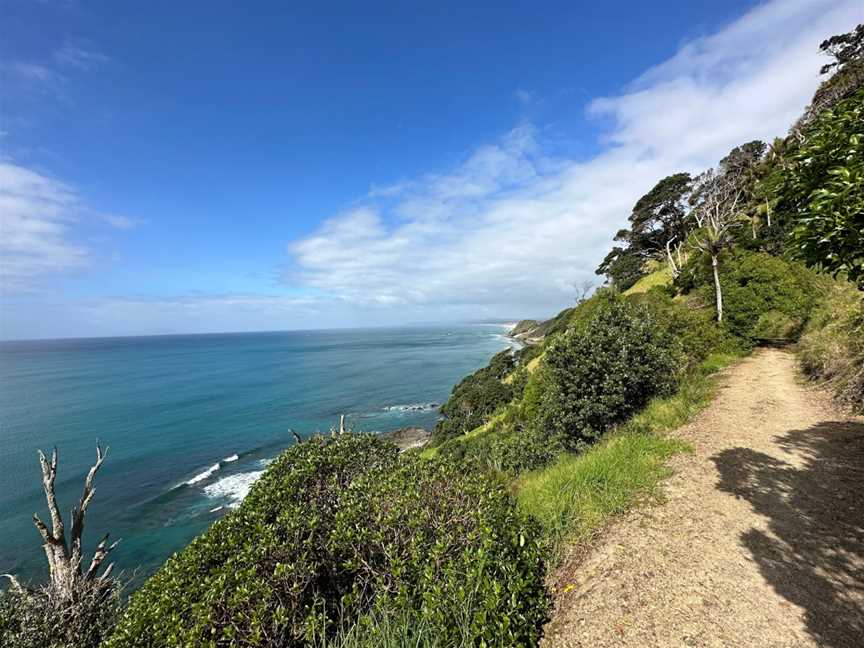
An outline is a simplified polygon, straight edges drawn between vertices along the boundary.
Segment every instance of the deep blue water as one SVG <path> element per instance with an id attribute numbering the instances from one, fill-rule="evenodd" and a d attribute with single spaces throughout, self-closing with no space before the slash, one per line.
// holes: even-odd
<path id="1" fill-rule="evenodd" d="M 105 531 L 122 541 L 113 555 L 118 568 L 145 577 L 238 501 L 269 460 L 292 443 L 291 428 L 303 436 L 329 429 L 343 412 L 356 430 L 385 431 L 411 425 L 434 427 L 437 405 L 446 399 L 453 385 L 508 345 L 495 324 L 458 326 L 240 334 L 224 334 L 0 343 L 0 573 L 11 572 L 32 580 L 45 575 L 44 556 L 30 516 L 37 511 L 48 522 L 36 450 L 58 446 L 60 457 L 56 491 L 65 514 L 79 498 L 85 472 L 94 461 L 96 439 L 111 450 L 96 479 L 96 494 L 88 512 L 85 539 L 89 552 Z"/>

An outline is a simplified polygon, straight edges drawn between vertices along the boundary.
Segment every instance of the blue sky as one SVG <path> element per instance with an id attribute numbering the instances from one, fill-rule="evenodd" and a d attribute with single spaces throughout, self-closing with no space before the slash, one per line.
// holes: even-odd
<path id="1" fill-rule="evenodd" d="M 782 134 L 818 85 L 819 41 L 864 20 L 858 0 L 745 2 L 491 3 L 209 3 L 32 2 L 1 0 L 0 46 L 0 337 L 15 338 L 356 326 L 403 322 L 549 315 L 568 304 L 578 283 L 591 277 L 636 198 L 667 172 L 703 170 L 739 142 Z"/>

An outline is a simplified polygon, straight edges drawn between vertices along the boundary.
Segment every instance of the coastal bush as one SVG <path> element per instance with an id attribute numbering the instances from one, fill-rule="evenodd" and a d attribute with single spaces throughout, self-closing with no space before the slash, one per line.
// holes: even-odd
<path id="1" fill-rule="evenodd" d="M 860 410 L 864 410 L 864 297 L 851 283 L 843 281 L 823 282 L 819 300 L 798 346 L 798 357 L 803 370 L 810 378 L 827 381 L 840 399 Z"/>
<path id="2" fill-rule="evenodd" d="M 494 355 L 488 365 L 468 376 L 455 386 L 449 398 L 441 407 L 439 411 L 443 418 L 437 423 L 432 439 L 433 444 L 438 444 L 450 438 L 464 434 L 485 423 L 494 412 L 513 398 L 513 388 L 502 380 L 514 369 L 516 361 L 509 349 Z"/>
<path id="3" fill-rule="evenodd" d="M 385 613 L 398 613 L 418 620 L 449 645 L 463 635 L 487 645 L 529 645 L 535 643 L 546 611 L 543 559 L 536 527 L 519 512 L 503 486 L 482 473 L 455 463 L 422 460 L 415 455 L 399 457 L 394 446 L 369 435 L 345 434 L 331 440 L 313 439 L 292 447 L 273 462 L 242 504 L 170 560 L 132 598 L 107 646 L 307 646 Z M 450 623 L 455 617 L 465 619 L 460 628 Z"/>
<path id="4" fill-rule="evenodd" d="M 0 646 L 7 648 L 97 648 L 113 629 L 121 609 L 119 585 L 112 579 L 83 583 L 78 587 L 74 600 L 62 597 L 49 586 L 34 589 L 28 588 L 19 590 L 12 587 L 0 593 Z"/>
<path id="5" fill-rule="evenodd" d="M 633 294 L 626 296 L 629 302 L 648 308 L 658 323 L 666 328 L 677 338 L 690 366 L 694 366 L 713 353 L 721 353 L 738 354 L 745 346 L 741 340 L 732 335 L 727 328 L 715 322 L 713 310 L 675 300 L 665 288 L 656 287 L 640 294 Z"/>
<path id="6" fill-rule="evenodd" d="M 532 392 L 530 381 L 526 389 L 527 413 L 534 416 L 533 425 L 565 440 L 569 447 L 578 447 L 583 443 L 595 439 L 606 430 L 621 422 L 646 405 L 653 396 L 669 393 L 674 386 L 681 359 L 678 345 L 666 327 L 661 324 L 647 307 L 631 305 L 617 296 L 599 310 L 582 331 L 572 329 L 555 340 L 547 350 L 536 390 Z"/>
<path id="7" fill-rule="evenodd" d="M 760 252 L 739 250 L 729 253 L 722 262 L 720 276 L 724 301 L 724 324 L 730 333 L 746 342 L 762 337 L 774 337 L 773 333 L 784 333 L 776 337 L 796 337 L 800 334 L 814 304 L 815 275 L 802 264 Z M 694 254 L 682 273 L 681 287 L 686 290 L 693 288 L 704 303 L 712 303 L 714 296 L 708 261 Z"/>
<path id="8" fill-rule="evenodd" d="M 804 132 L 802 141 L 790 164 L 784 168 L 784 183 L 779 189 L 778 212 L 791 224 L 790 251 L 808 263 L 834 273 L 844 273 L 864 290 L 864 89 L 860 89 L 855 95 L 822 112 Z"/>
<path id="9" fill-rule="evenodd" d="M 541 523 L 548 544 L 554 551 L 567 541 L 585 539 L 602 526 L 609 517 L 625 510 L 637 501 L 655 497 L 658 483 L 670 473 L 664 462 L 672 455 L 688 449 L 681 441 L 664 438 L 661 433 L 680 427 L 708 405 L 716 389 L 716 382 L 709 379 L 709 375 L 731 364 L 741 356 L 713 353 L 680 379 L 674 395 L 653 398 L 647 406 L 600 442 L 579 454 L 562 454 L 546 467 L 523 474 L 516 481 L 514 487 L 521 508 Z"/>

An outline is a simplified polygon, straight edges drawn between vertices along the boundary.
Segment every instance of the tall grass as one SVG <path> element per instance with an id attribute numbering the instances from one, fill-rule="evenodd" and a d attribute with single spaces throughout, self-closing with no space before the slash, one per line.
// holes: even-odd
<path id="1" fill-rule="evenodd" d="M 838 280 L 824 283 L 819 301 L 798 344 L 798 355 L 803 371 L 811 378 L 826 381 L 840 399 L 852 405 L 859 410 L 864 410 L 864 303 L 861 292 L 850 282 Z"/>
<path id="2" fill-rule="evenodd" d="M 608 435 L 596 445 L 579 454 L 566 454 L 547 467 L 524 474 L 515 481 L 515 489 L 520 507 L 539 521 L 545 532 L 547 540 L 554 553 L 558 554 L 565 543 L 583 541 L 596 531 L 611 517 L 639 503 L 656 499 L 660 482 L 671 473 L 666 463 L 671 455 L 688 450 L 686 443 L 664 437 L 662 433 L 684 424 L 709 403 L 714 393 L 715 381 L 707 376 L 732 363 L 738 356 L 714 354 L 681 381 L 678 390 L 673 396 L 653 400 L 645 409 L 620 428 Z"/>

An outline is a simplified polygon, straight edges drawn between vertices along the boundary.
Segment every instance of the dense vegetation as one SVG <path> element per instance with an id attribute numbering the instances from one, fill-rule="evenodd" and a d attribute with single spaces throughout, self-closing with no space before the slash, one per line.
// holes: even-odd
<path id="1" fill-rule="evenodd" d="M 395 447 L 372 436 L 347 434 L 331 440 L 315 439 L 296 445 L 276 459 L 239 509 L 225 517 L 173 558 L 133 596 L 108 646 L 303 645 L 394 611 L 409 616 L 448 645 L 512 645 L 535 643 L 546 611 L 543 562 L 535 525 L 519 512 L 501 484 L 479 472 L 469 472 L 453 464 L 421 461 L 417 456 L 399 458 Z"/>

